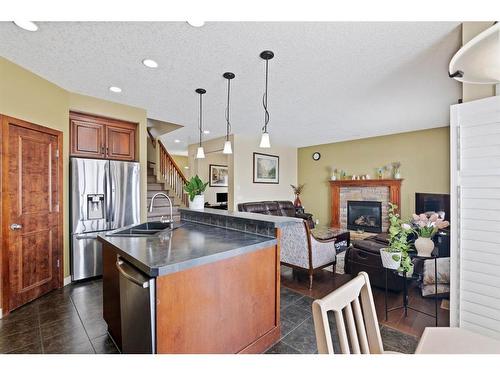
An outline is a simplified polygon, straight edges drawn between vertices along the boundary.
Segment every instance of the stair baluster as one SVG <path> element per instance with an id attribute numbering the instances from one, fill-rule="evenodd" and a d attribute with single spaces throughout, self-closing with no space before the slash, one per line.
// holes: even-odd
<path id="1" fill-rule="evenodd" d="M 157 143 L 160 145 L 159 150 L 160 156 L 159 160 L 160 170 L 160 174 L 163 178 L 167 184 L 172 194 L 180 200 L 185 206 L 189 205 L 188 195 L 184 191 L 184 187 L 187 182 L 187 180 L 182 171 L 177 165 L 162 143 L 161 141 Z"/>

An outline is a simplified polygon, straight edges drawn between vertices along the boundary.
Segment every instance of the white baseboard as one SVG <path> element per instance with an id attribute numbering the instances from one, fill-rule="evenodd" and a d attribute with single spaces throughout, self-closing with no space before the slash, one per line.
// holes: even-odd
<path id="1" fill-rule="evenodd" d="M 71 283 L 71 276 L 67 276 L 69 277 L 65 277 L 63 283 L 64 287 L 65 286 Z"/>

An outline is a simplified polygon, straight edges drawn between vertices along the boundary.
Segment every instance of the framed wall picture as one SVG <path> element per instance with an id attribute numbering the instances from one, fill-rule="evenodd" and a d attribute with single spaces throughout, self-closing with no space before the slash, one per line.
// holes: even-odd
<path id="1" fill-rule="evenodd" d="M 279 184 L 279 156 L 259 153 L 253 152 L 253 182 L 258 183 Z"/>
<path id="2" fill-rule="evenodd" d="M 222 165 L 218 165 L 210 164 L 209 167 L 209 186 L 212 187 L 228 187 L 228 166 Z"/>

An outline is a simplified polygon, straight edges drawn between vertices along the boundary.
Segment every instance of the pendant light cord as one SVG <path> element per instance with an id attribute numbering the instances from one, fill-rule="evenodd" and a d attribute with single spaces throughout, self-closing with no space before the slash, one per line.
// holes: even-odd
<path id="1" fill-rule="evenodd" d="M 202 147 L 202 94 L 200 93 L 200 104 L 199 121 L 199 147 Z"/>
<path id="2" fill-rule="evenodd" d="M 227 101 L 226 114 L 226 140 L 229 141 L 229 135 L 231 131 L 230 116 L 230 83 L 231 79 L 228 79 Z"/>
<path id="3" fill-rule="evenodd" d="M 265 88 L 265 92 L 263 96 L 263 105 L 265 112 L 265 123 L 262 129 L 264 133 L 267 133 L 267 127 L 270 117 L 268 110 L 267 103 L 268 82 L 268 59 L 266 59 L 266 69 Z"/>

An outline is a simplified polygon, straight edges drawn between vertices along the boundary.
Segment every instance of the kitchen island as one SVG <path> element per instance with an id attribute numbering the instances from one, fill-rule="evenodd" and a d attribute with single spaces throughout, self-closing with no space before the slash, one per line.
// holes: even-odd
<path id="1" fill-rule="evenodd" d="M 173 230 L 165 229 L 153 235 L 116 236 L 116 231 L 98 237 L 103 246 L 103 314 L 108 326 L 108 331 L 123 352 L 143 352 L 135 346 L 126 343 L 136 343 L 144 338 L 138 330 L 143 326 L 138 321 L 130 323 L 130 310 L 134 307 L 143 313 L 135 313 L 139 318 L 151 312 L 152 343 L 150 352 L 159 353 L 262 353 L 280 338 L 280 261 L 279 244 L 280 228 L 291 223 L 297 223 L 300 219 L 206 209 L 198 211 L 181 209 L 181 222 L 176 224 Z M 137 288 L 148 279 L 152 302 L 150 308 L 141 310 L 143 302 L 136 292 L 124 292 L 124 286 L 129 278 L 125 266 L 141 275 Z"/>

